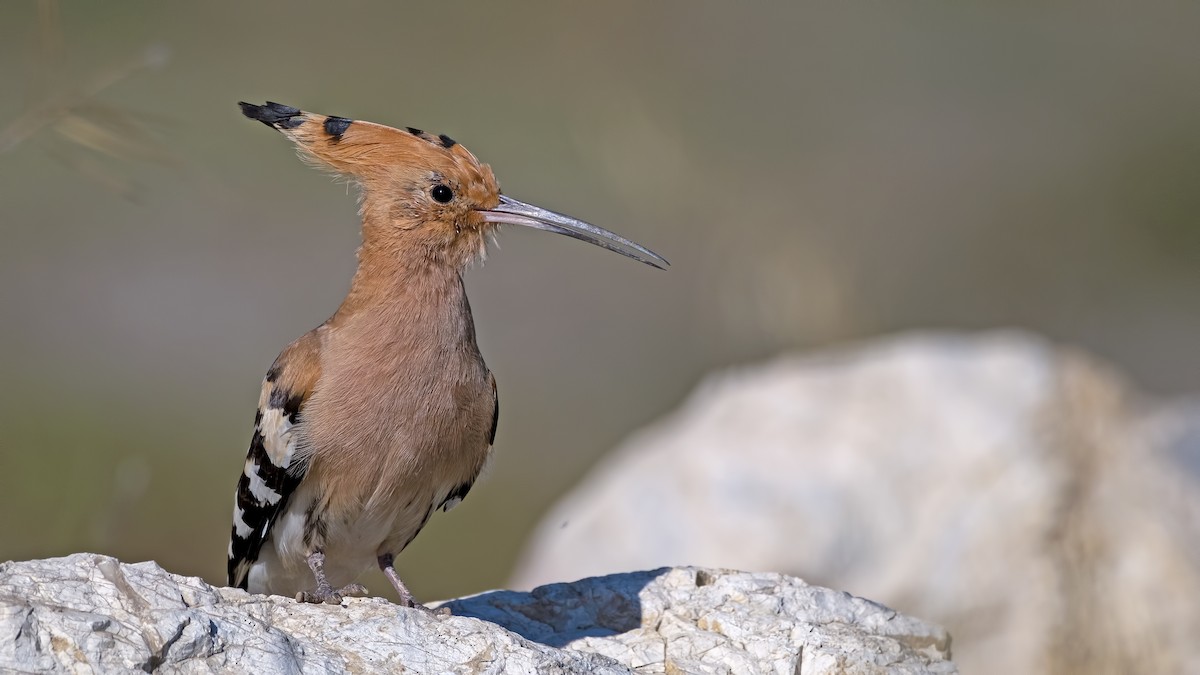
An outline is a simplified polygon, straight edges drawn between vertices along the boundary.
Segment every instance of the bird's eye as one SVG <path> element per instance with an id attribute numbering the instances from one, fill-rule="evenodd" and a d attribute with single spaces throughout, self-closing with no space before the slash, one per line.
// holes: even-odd
<path id="1" fill-rule="evenodd" d="M 444 204 L 450 202 L 453 198 L 453 192 L 447 185 L 440 184 L 433 187 L 431 191 L 431 195 L 435 201 Z"/>

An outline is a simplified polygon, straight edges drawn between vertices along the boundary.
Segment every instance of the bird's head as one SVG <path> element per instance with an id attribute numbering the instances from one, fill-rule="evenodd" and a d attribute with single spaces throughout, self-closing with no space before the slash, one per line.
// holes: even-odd
<path id="1" fill-rule="evenodd" d="M 296 144 L 302 156 L 317 165 L 347 176 L 361 185 L 364 246 L 377 247 L 397 256 L 420 256 L 434 263 L 464 267 L 484 254 L 487 235 L 501 224 L 521 225 L 567 235 L 611 250 L 660 269 L 668 262 L 644 247 L 603 229 L 564 215 L 505 197 L 490 167 L 448 136 L 431 134 L 411 127 L 402 130 L 378 124 L 305 112 L 293 107 L 271 102 L 262 105 L 240 104 L 243 114 L 282 132 Z"/>

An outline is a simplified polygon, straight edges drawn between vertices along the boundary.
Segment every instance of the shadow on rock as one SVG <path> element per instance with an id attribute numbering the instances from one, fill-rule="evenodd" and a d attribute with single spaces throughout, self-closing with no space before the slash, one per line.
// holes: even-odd
<path id="1" fill-rule="evenodd" d="M 562 647 L 571 641 L 586 637 L 607 637 L 628 632 L 642 627 L 642 608 L 638 593 L 655 579 L 667 573 L 669 567 L 656 570 L 590 578 L 573 583 L 558 583 L 538 587 L 529 592 L 493 591 L 444 603 L 454 615 L 478 618 L 497 624 L 529 640 L 553 647 Z"/>

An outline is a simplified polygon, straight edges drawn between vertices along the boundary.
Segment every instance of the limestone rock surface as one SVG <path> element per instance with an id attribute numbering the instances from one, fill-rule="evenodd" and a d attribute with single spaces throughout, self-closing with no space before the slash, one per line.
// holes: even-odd
<path id="1" fill-rule="evenodd" d="M 0 672 L 119 673 L 340 673 L 403 672 L 426 673 L 891 673 L 954 673 L 946 631 L 863 599 L 781 575 L 685 568 L 621 574 L 541 587 L 530 593 L 498 591 L 451 601 L 452 617 L 395 606 L 382 598 L 348 599 L 343 606 L 303 605 L 285 597 L 251 595 L 235 589 L 213 587 L 199 579 L 170 574 L 153 563 L 124 564 L 104 555 L 76 554 L 66 558 L 0 563 Z"/>
<path id="2" fill-rule="evenodd" d="M 634 436 L 596 467 L 541 523 L 512 582 L 516 588 L 607 571 L 678 564 L 780 571 L 872 598 L 942 624 L 954 635 L 955 660 L 965 673 L 1200 673 L 1200 406 L 1187 399 L 1163 402 L 1140 394 L 1097 360 L 1023 332 L 907 335 L 812 355 L 790 356 L 709 376 L 678 411 Z"/>

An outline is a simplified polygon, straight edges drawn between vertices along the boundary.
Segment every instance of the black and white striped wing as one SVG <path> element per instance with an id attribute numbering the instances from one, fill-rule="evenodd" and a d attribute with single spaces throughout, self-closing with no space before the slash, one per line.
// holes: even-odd
<path id="1" fill-rule="evenodd" d="M 311 349 L 306 336 L 287 348 L 278 358 L 263 382 L 253 436 L 236 492 L 233 522 L 228 553 L 228 585 L 245 589 L 252 564 L 256 561 L 277 517 L 283 513 L 289 499 L 305 476 L 308 460 L 297 452 L 298 427 L 304 407 L 317 377 L 315 350 Z"/>

